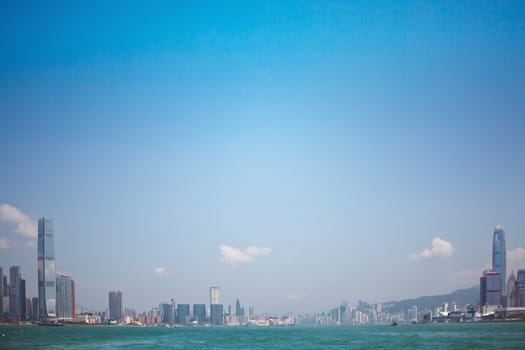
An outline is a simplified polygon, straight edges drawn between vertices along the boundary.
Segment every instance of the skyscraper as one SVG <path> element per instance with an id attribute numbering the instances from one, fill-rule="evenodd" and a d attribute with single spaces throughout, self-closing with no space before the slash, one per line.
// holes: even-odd
<path id="1" fill-rule="evenodd" d="M 180 324 L 186 324 L 187 319 L 190 314 L 190 305 L 188 304 L 178 304 L 177 307 L 177 323 Z"/>
<path id="2" fill-rule="evenodd" d="M 517 273 L 516 281 L 517 285 L 517 297 L 516 295 L 517 301 L 517 306 L 524 307 L 525 307 L 525 269 L 519 269 Z"/>
<path id="3" fill-rule="evenodd" d="M 492 269 L 500 274 L 501 284 L 501 290 L 502 294 L 506 294 L 506 246 L 504 228 L 501 226 L 496 226 L 493 236 L 492 261 Z"/>
<path id="4" fill-rule="evenodd" d="M 74 314 L 74 283 L 69 274 L 57 272 L 56 275 L 56 314 L 58 318 L 67 319 L 73 319 L 75 315 Z"/>
<path id="5" fill-rule="evenodd" d="M 54 242 L 53 231 L 53 225 L 51 220 L 42 217 L 38 222 L 38 283 L 39 305 L 39 315 L 40 319 L 56 318 L 56 285 L 55 262 Z"/>
<path id="6" fill-rule="evenodd" d="M 220 291 L 218 287 L 210 287 L 210 325 L 223 325 L 223 315 L 224 313 L 222 304 L 220 304 Z"/>
<path id="7" fill-rule="evenodd" d="M 216 304 L 220 304 L 220 291 L 219 287 L 210 287 L 210 305 Z"/>
<path id="8" fill-rule="evenodd" d="M 195 320 L 200 324 L 204 324 L 206 321 L 206 305 L 204 304 L 194 304 L 193 307 L 193 315 Z"/>
<path id="9" fill-rule="evenodd" d="M 110 291 L 109 294 L 109 317 L 117 321 L 117 322 L 121 322 L 123 319 L 123 311 L 122 296 L 122 292 L 120 291 Z"/>

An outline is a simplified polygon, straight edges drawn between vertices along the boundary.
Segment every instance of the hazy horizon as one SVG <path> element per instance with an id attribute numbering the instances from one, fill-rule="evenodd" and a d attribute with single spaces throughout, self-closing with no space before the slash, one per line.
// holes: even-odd
<path id="1" fill-rule="evenodd" d="M 492 234 L 497 225 L 505 226 L 509 270 L 525 267 L 525 3 L 519 1 L 413 2 L 203 2 L 36 2 L 0 2 L 0 148 L 0 267 L 21 266 L 28 297 L 37 295 L 36 218 L 45 217 L 54 220 L 56 271 L 70 273 L 76 284 L 77 304 L 92 309 L 105 310 L 110 289 L 123 291 L 124 307 L 144 311 L 173 298 L 178 303 L 209 303 L 209 286 L 219 286 L 224 305 L 254 306 L 256 313 L 323 312 L 345 300 L 379 302 L 446 293 L 478 284 L 481 272 L 491 264 Z"/>

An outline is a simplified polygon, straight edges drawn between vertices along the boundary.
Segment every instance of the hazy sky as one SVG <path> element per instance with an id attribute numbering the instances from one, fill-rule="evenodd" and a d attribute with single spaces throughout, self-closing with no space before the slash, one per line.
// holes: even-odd
<path id="1" fill-rule="evenodd" d="M 505 226 L 510 268 L 525 267 L 525 3 L 521 1 L 407 1 L 293 2 L 279 1 L 155 2 L 89 1 L 43 2 L 1 1 L 0 16 L 0 266 L 21 265 L 29 296 L 36 295 L 36 218 L 46 216 L 54 220 L 57 271 L 69 272 L 76 281 L 78 305 L 105 310 L 109 290 L 121 289 L 125 306 L 142 311 L 174 298 L 177 303 L 209 303 L 209 286 L 220 286 L 223 304 L 254 305 L 256 312 L 314 312 L 327 310 L 344 300 L 376 302 L 449 292 L 478 284 L 481 271 L 490 264 L 492 232 L 497 224 Z"/>

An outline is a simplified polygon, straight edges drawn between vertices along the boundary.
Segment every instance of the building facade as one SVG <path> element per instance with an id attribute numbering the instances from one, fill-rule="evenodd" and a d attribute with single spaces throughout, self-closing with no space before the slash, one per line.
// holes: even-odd
<path id="1" fill-rule="evenodd" d="M 75 292 L 74 287 L 74 283 L 69 274 L 65 273 L 56 273 L 56 317 L 62 319 L 66 319 L 73 320 L 75 316 L 74 296 Z"/>
<path id="2" fill-rule="evenodd" d="M 109 317 L 112 319 L 118 321 L 116 322 L 121 322 L 123 319 L 123 313 L 122 292 L 120 291 L 110 291 L 109 294 Z"/>
<path id="3" fill-rule="evenodd" d="M 38 222 L 38 287 L 39 315 L 40 319 L 56 318 L 56 282 L 55 259 L 54 242 L 53 225 L 51 220 L 42 217 Z"/>
<path id="4" fill-rule="evenodd" d="M 193 316 L 195 320 L 196 321 L 200 324 L 202 324 L 206 323 L 206 305 L 204 304 L 193 304 Z"/>
<path id="5" fill-rule="evenodd" d="M 224 323 L 224 314 L 223 305 L 221 304 L 212 304 L 210 307 L 210 324 L 213 325 L 223 325 Z"/>
<path id="6" fill-rule="evenodd" d="M 188 321 L 190 314 L 190 305 L 188 304 L 178 304 L 177 307 L 177 323 L 180 324 L 186 324 Z"/>
<path id="7" fill-rule="evenodd" d="M 506 281 L 507 283 L 506 274 L 506 244 L 504 228 L 501 226 L 496 226 L 493 236 L 492 257 L 492 269 L 500 274 L 500 279 L 501 293 L 506 295 Z"/>
<path id="8" fill-rule="evenodd" d="M 210 287 L 210 305 L 216 304 L 220 304 L 220 291 L 219 287 Z"/>

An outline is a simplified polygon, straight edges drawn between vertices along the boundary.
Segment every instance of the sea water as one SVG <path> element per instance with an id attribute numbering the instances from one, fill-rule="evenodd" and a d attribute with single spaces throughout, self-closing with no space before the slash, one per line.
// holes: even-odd
<path id="1" fill-rule="evenodd" d="M 218 349 L 401 349 L 525 349 L 525 322 L 515 323 L 412 324 L 402 324 L 398 326 L 380 325 L 325 327 L 243 327 L 239 328 L 221 327 L 169 328 L 161 327 L 85 326 L 48 327 L 28 326 L 12 326 L 0 327 L 0 349 Z"/>

